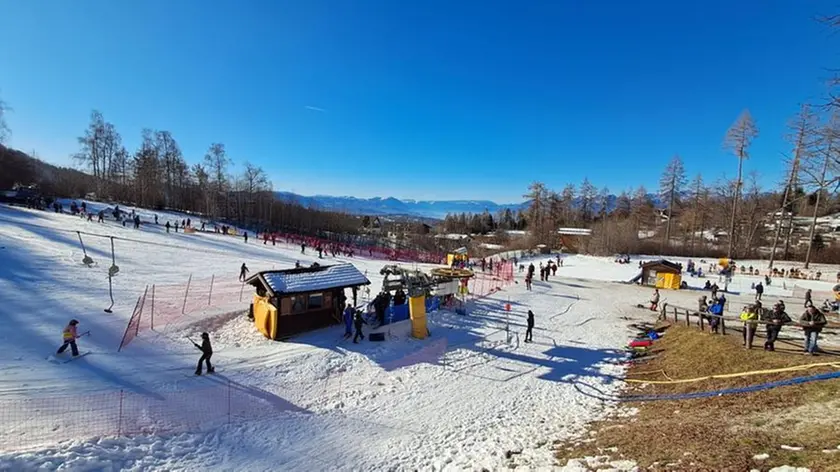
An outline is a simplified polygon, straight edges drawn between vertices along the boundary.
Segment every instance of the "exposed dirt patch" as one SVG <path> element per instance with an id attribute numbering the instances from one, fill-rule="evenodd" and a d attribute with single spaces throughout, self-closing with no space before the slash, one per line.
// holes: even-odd
<path id="1" fill-rule="evenodd" d="M 597 424 L 588 439 L 557 445 L 559 463 L 578 457 L 607 455 L 613 460 L 626 459 L 636 461 L 640 467 L 652 470 L 763 470 L 782 465 L 806 467 L 816 471 L 840 471 L 840 378 L 752 392 L 687 400 L 674 400 L 624 403 L 625 414 Z M 798 329 L 785 327 L 788 340 L 777 344 L 777 352 L 766 352 L 762 349 L 763 339 L 756 336 L 757 349 L 744 350 L 740 331 L 731 328 L 726 336 L 707 334 L 694 327 L 671 326 L 651 350 L 650 360 L 636 363 L 630 367 L 627 378 L 664 381 L 799 366 L 807 364 L 836 362 L 836 366 L 822 366 L 801 370 L 682 383 L 648 384 L 630 383 L 624 398 L 636 395 L 653 395 L 698 392 L 741 387 L 835 371 L 840 368 L 840 353 L 830 351 L 816 357 L 802 355 Z"/>

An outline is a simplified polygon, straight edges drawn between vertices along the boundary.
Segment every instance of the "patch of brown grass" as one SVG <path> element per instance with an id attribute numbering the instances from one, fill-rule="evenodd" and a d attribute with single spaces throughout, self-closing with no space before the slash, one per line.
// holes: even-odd
<path id="1" fill-rule="evenodd" d="M 609 455 L 613 459 L 630 459 L 651 470 L 749 470 L 753 468 L 765 469 L 780 465 L 805 466 L 818 471 L 840 470 L 840 378 L 749 393 L 691 400 L 639 402 L 627 402 L 625 406 L 638 409 L 637 415 L 627 417 L 618 417 L 596 424 L 589 439 L 558 445 L 558 457 L 563 465 L 568 459 L 594 455 Z M 726 336 L 705 334 L 696 328 L 670 326 L 663 338 L 655 342 L 652 351 L 656 356 L 645 362 L 639 362 L 629 368 L 627 378 L 659 380 L 693 378 L 721 374 L 779 368 L 822 362 L 840 361 L 840 353 L 829 352 L 817 357 L 802 356 L 798 329 L 786 327 L 782 334 L 794 339 L 776 344 L 777 352 L 763 352 L 763 338 L 756 337 L 757 348 L 744 350 L 740 332 L 730 329 Z M 837 370 L 832 367 L 817 367 L 809 370 L 673 384 L 629 384 L 625 396 L 683 393 L 739 387 Z M 754 460 L 752 456 L 763 453 L 771 455 L 767 460 Z M 802 447 L 801 452 L 781 449 L 782 445 Z M 835 449 L 835 453 L 825 453 L 823 449 Z"/>

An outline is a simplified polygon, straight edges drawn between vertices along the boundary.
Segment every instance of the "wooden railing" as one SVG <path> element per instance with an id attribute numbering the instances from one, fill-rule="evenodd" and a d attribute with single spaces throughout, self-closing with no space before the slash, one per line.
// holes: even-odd
<path id="1" fill-rule="evenodd" d="M 680 318 L 684 318 L 686 326 L 692 326 L 691 317 L 697 317 L 699 329 L 704 331 L 707 318 L 718 318 L 720 321 L 721 334 L 726 334 L 726 318 L 722 315 L 716 315 L 709 313 L 701 313 L 697 310 L 693 310 L 688 308 L 672 305 L 665 303 L 661 307 L 659 318 L 661 320 L 667 321 L 669 313 L 673 313 L 673 319 L 675 323 L 680 323 Z M 737 321 L 731 319 L 729 321 Z"/>

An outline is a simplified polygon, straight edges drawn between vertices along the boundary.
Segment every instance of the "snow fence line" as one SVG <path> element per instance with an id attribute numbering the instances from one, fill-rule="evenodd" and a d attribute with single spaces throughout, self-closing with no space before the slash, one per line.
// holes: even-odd
<path id="1" fill-rule="evenodd" d="M 197 279 L 190 276 L 185 282 L 178 284 L 149 285 L 145 287 L 143 294 L 139 297 L 128 323 L 118 351 L 126 347 L 141 331 L 154 330 L 161 327 L 165 330 L 171 324 L 177 322 L 191 315 L 210 309 L 236 306 L 242 308 L 251 295 L 245 291 L 245 284 L 238 280 L 234 281 L 227 277 L 217 277 L 213 274 L 210 278 Z"/>
<path id="2" fill-rule="evenodd" d="M 228 379 L 209 374 L 206 381 L 211 385 L 196 389 L 165 392 L 141 393 L 125 390 L 80 396 L 52 397 L 34 397 L 18 399 L 0 400 L 0 450 L 10 452 L 50 446 L 65 441 L 101 437 L 128 437 L 140 435 L 163 435 L 187 432 L 202 432 L 227 424 L 232 424 L 285 414 L 302 410 L 287 401 L 261 389 L 233 382 Z"/>

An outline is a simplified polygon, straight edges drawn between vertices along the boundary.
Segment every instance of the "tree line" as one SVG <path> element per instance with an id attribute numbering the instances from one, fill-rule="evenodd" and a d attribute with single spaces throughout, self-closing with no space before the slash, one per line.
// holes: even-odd
<path id="1" fill-rule="evenodd" d="M 741 258 L 788 259 L 834 261 L 840 262 L 840 248 L 829 250 L 822 235 L 817 230 L 817 217 L 840 211 L 837 187 L 840 182 L 840 114 L 835 111 L 816 113 L 813 107 L 803 106 L 790 122 L 788 140 L 792 148 L 786 158 L 787 170 L 780 188 L 762 188 L 758 173 L 752 170 L 745 172 L 745 162 L 758 129 L 750 113 L 745 110 L 734 122 L 723 137 L 724 145 L 738 162 L 735 178 L 721 178 L 709 183 L 700 172 L 689 180 L 681 156 L 673 156 L 662 171 L 658 189 L 651 191 L 642 186 L 613 195 L 607 187 L 599 189 L 586 178 L 578 185 L 569 183 L 560 191 L 551 190 L 542 182 L 532 182 L 523 198 L 528 202 L 526 208 L 504 226 L 499 218 L 493 219 L 488 213 L 471 215 L 448 215 L 444 223 L 446 229 L 477 233 L 485 233 L 503 229 L 528 229 L 531 244 L 560 245 L 561 239 L 557 232 L 560 227 L 593 228 L 593 236 L 585 240 L 584 250 L 598 254 L 631 253 L 734 257 Z"/>
<path id="2" fill-rule="evenodd" d="M 80 198 L 92 193 L 97 199 L 156 209 L 166 209 L 189 212 L 251 228 L 256 231 L 281 230 L 310 234 L 322 232 L 355 233 L 359 227 L 358 218 L 348 214 L 305 207 L 294 201 L 277 200 L 266 172 L 260 167 L 245 160 L 240 174 L 231 173 L 233 162 L 223 143 L 211 143 L 200 161 L 189 165 L 176 140 L 170 131 L 144 129 L 137 149 L 130 151 L 123 145 L 122 137 L 113 124 L 108 122 L 99 111 L 92 111 L 89 125 L 78 139 L 79 151 L 72 156 L 88 173 L 47 164 L 23 152 L 3 147 L 2 143 L 9 134 L 3 113 L 7 108 L 0 101 L 0 165 L 4 170 L 0 179 L 1 188 L 9 188 L 16 184 L 37 184 L 45 195 Z"/>

